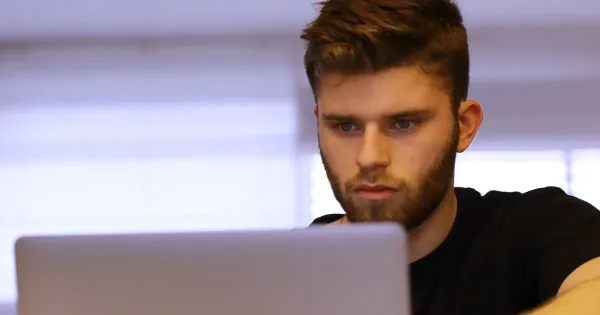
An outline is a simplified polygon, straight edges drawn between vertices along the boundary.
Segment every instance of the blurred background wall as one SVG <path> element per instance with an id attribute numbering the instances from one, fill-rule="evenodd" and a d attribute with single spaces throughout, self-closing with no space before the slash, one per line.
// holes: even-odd
<path id="1" fill-rule="evenodd" d="M 23 234 L 44 234 L 282 228 L 306 226 L 314 216 L 341 211 L 332 196 L 318 157 L 311 95 L 302 67 L 303 45 L 298 36 L 305 23 L 315 16 L 312 1 L 128 0 L 88 0 L 69 3 L 57 0 L 21 0 L 1 3 L 0 11 L 0 315 L 12 314 L 16 295 L 12 245 Z M 472 55 L 471 97 L 481 100 L 486 114 L 482 129 L 470 151 L 459 156 L 456 185 L 474 187 L 485 193 L 489 189 L 520 191 L 553 184 L 600 207 L 596 182 L 600 175 L 600 103 L 600 1 L 590 0 L 538 0 L 520 1 L 462 0 L 460 4 L 469 30 Z"/>

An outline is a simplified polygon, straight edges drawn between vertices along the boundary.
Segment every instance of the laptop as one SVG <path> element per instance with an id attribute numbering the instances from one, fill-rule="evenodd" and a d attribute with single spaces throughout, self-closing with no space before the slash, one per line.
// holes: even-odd
<path id="1" fill-rule="evenodd" d="M 25 237 L 18 240 L 15 248 L 16 259 L 19 315 L 233 315 L 237 314 L 252 315 L 410 315 L 407 249 L 405 232 L 400 226 L 391 224 L 360 224 L 351 226 L 319 227 L 289 231 L 245 231 L 149 234 Z"/>

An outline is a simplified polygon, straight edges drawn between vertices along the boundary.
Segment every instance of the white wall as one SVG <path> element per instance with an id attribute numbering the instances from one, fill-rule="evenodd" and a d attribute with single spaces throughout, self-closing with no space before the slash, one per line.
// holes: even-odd
<path id="1" fill-rule="evenodd" d="M 300 225 L 299 214 L 296 145 L 297 123 L 293 84 L 287 48 L 267 43 L 249 42 L 212 41 L 174 45 L 114 45 L 108 46 L 11 48 L 0 53 L 0 302 L 15 299 L 11 244 L 20 234 L 85 233 L 266 228 L 288 228 Z"/>
<path id="2" fill-rule="evenodd" d="M 221 99 L 280 99 L 289 100 L 293 89 L 290 71 L 292 54 L 288 43 L 280 43 L 279 38 L 256 37 L 210 38 L 192 41 L 101 41 L 30 45 L 15 45 L 0 46 L 0 72 L 2 83 L 0 90 L 3 104 L 59 103 L 79 103 L 94 100 L 107 103 L 138 102 L 180 102 Z M 77 88 L 73 87 L 73 82 L 77 82 Z"/>

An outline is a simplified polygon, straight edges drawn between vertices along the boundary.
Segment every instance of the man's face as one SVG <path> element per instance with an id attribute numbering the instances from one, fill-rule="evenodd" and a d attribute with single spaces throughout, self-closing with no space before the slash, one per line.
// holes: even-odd
<path id="1" fill-rule="evenodd" d="M 350 222 L 390 221 L 402 223 L 410 231 L 424 222 L 438 206 L 453 185 L 453 177 L 458 138 L 457 121 L 452 111 L 450 96 L 417 67 L 405 67 L 388 70 L 374 74 L 349 76 L 339 75 L 326 75 L 321 78 L 317 100 L 318 129 L 320 153 L 335 196 L 344 209 Z"/>

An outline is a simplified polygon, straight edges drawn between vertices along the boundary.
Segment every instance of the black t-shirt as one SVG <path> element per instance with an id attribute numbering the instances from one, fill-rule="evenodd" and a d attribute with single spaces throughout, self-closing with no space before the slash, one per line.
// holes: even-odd
<path id="1" fill-rule="evenodd" d="M 588 203 L 566 194 L 558 188 L 550 187 L 523 193 L 490 192 L 483 196 L 473 189 L 457 188 L 458 210 L 455 222 L 446 240 L 429 255 L 411 264 L 411 285 L 413 314 L 418 315 L 489 315 L 494 314 L 503 315 L 516 314 L 536 307 L 555 296 L 564 279 L 581 264 L 600 255 L 600 212 Z M 312 225 L 331 223 L 341 218 L 342 214 L 332 214 L 316 219 Z"/>

